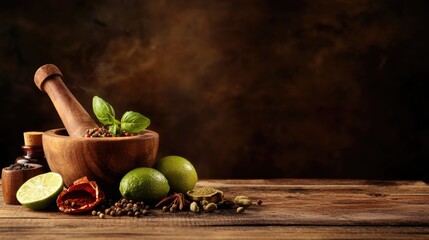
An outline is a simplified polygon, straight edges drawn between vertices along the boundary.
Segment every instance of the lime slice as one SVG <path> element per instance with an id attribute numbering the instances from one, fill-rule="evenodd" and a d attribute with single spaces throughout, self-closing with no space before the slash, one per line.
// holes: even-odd
<path id="1" fill-rule="evenodd" d="M 50 173 L 41 174 L 34 177 L 26 181 L 19 189 L 16 194 L 17 199 L 22 205 L 34 210 L 40 210 L 45 209 L 51 205 L 56 199 L 63 189 L 63 181 L 61 175 L 53 172 L 48 172 Z"/>

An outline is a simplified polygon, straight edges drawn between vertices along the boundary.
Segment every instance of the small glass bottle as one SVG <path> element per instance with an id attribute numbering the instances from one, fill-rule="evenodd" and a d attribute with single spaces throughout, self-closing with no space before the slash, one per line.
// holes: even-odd
<path id="1" fill-rule="evenodd" d="M 30 132 L 24 132 L 24 145 L 21 147 L 24 153 L 24 155 L 19 157 L 15 160 L 15 163 L 19 163 L 23 164 L 26 163 L 32 163 L 39 164 L 43 166 L 44 172 L 49 172 L 50 170 L 46 160 L 43 148 L 42 139 L 43 132 L 38 132 L 32 131 Z"/>

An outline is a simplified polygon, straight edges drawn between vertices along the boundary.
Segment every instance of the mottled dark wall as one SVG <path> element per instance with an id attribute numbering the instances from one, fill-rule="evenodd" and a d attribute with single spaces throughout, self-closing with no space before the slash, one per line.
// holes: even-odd
<path id="1" fill-rule="evenodd" d="M 44 63 L 54 63 L 62 70 L 69 88 L 91 114 L 91 100 L 94 95 L 101 96 L 111 103 L 120 115 L 127 110 L 139 111 L 152 119 L 151 129 L 161 133 L 159 156 L 174 154 L 185 156 L 193 162 L 202 178 L 330 177 L 339 178 L 390 178 L 423 179 L 427 174 L 429 157 L 428 32 L 428 5 L 423 1 L 267 1 L 226 1 L 174 0 L 167 1 L 8 1 L 0 8 L 0 86 L 3 92 L 0 96 L 3 132 L 1 138 L 2 165 L 8 165 L 19 154 L 23 131 L 52 129 L 62 125 L 48 97 L 36 88 L 32 79 L 36 69 Z"/>

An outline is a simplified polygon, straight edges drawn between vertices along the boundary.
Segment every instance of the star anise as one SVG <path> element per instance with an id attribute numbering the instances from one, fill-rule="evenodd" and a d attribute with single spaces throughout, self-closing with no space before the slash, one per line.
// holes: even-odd
<path id="1" fill-rule="evenodd" d="M 191 204 L 190 203 L 185 197 L 183 193 L 173 193 L 173 194 L 163 199 L 154 206 L 157 207 L 163 206 L 170 209 L 171 212 L 174 212 L 177 208 L 178 206 L 179 210 L 182 210 L 184 206 L 188 206 Z"/>

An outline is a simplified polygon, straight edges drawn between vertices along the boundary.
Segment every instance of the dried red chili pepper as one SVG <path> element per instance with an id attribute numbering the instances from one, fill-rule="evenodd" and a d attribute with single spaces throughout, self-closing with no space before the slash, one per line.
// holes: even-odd
<path id="1" fill-rule="evenodd" d="M 87 177 L 83 177 L 73 182 L 73 183 L 69 188 L 65 190 L 58 196 L 57 201 L 57 205 L 59 208 L 59 210 L 65 213 L 78 213 L 87 211 L 91 210 L 102 201 L 105 199 L 105 195 L 99 188 L 95 181 L 88 181 Z"/>

